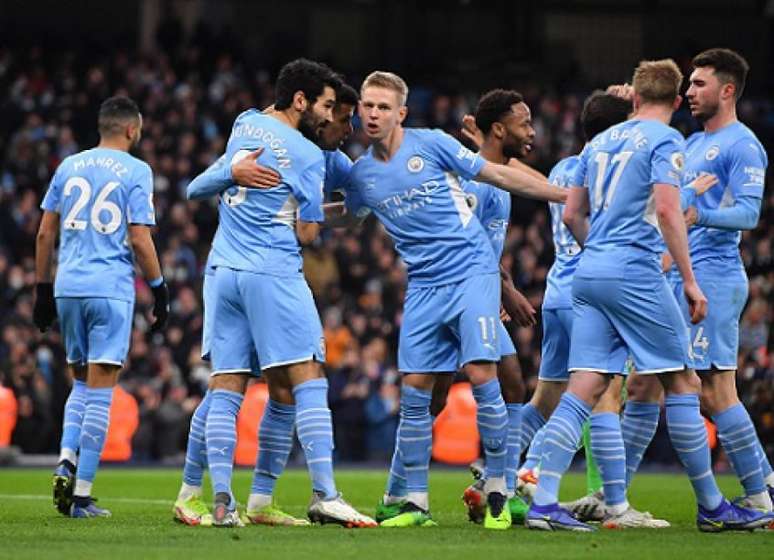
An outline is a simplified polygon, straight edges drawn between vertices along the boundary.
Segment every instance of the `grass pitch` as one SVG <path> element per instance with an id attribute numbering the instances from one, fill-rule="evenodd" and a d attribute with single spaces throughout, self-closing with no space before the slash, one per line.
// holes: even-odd
<path id="1" fill-rule="evenodd" d="M 687 478 L 681 474 L 637 475 L 629 496 L 634 506 L 669 520 L 674 526 L 664 530 L 600 531 L 594 534 L 544 533 L 515 527 L 503 532 L 487 531 L 468 522 L 459 497 L 471 478 L 465 470 L 435 470 L 431 475 L 431 509 L 440 526 L 435 528 L 349 530 L 336 526 L 301 528 L 248 527 L 241 529 L 190 528 L 173 523 L 171 509 L 180 481 L 180 470 L 133 470 L 118 468 L 101 468 L 94 488 L 101 504 L 113 511 L 111 519 L 73 520 L 61 516 L 52 508 L 50 494 L 51 474 L 50 470 L 0 469 L 0 559 L 93 558 L 104 560 L 167 558 L 197 559 L 286 558 L 397 560 L 528 558 L 584 558 L 626 560 L 645 558 L 697 560 L 713 558 L 774 558 L 774 532 L 702 534 L 695 528 L 695 505 Z M 387 471 L 338 470 L 337 484 L 350 502 L 370 515 L 383 490 Z M 288 471 L 279 482 L 276 495 L 285 509 L 298 516 L 304 515 L 310 491 L 305 471 Z M 570 473 L 562 485 L 562 499 L 578 498 L 585 489 L 584 477 Z M 241 470 L 235 473 L 235 491 L 239 500 L 246 500 L 252 472 Z M 718 479 L 727 497 L 739 492 L 737 481 L 726 476 Z"/>

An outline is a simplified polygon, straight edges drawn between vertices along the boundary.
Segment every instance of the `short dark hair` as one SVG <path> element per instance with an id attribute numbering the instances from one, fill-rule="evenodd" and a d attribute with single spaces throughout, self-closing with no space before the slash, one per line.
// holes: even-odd
<path id="1" fill-rule="evenodd" d="M 342 81 L 341 85 L 337 91 L 337 104 L 344 104 L 351 105 L 357 107 L 359 100 L 359 96 L 357 92 L 354 88 L 347 84 Z"/>
<path id="2" fill-rule="evenodd" d="M 585 101 L 581 113 L 581 126 L 585 139 L 589 141 L 598 134 L 614 125 L 626 121 L 632 110 L 632 102 L 622 98 L 605 92 L 601 90 L 596 90 Z"/>
<path id="3" fill-rule="evenodd" d="M 115 96 L 107 99 L 100 106 L 98 117 L 98 129 L 101 136 L 114 136 L 123 132 L 125 126 L 131 121 L 138 121 L 140 117 L 140 112 L 137 103 L 130 98 L 123 96 Z"/>
<path id="4" fill-rule="evenodd" d="M 290 62 L 283 66 L 277 79 L 275 90 L 275 109 L 284 110 L 290 107 L 295 93 L 301 91 L 309 102 L 313 104 L 323 92 L 326 85 L 338 91 L 342 82 L 327 65 L 309 60 L 304 58 L 300 58 Z"/>
<path id="5" fill-rule="evenodd" d="M 483 95 L 480 99 L 475 112 L 475 118 L 476 124 L 481 131 L 485 134 L 489 133 L 494 123 L 511 111 L 512 105 L 520 103 L 524 101 L 523 95 L 513 90 L 495 89 Z"/>
<path id="6" fill-rule="evenodd" d="M 744 89 L 749 66 L 745 58 L 733 50 L 724 48 L 713 48 L 704 51 L 695 56 L 692 61 L 693 68 L 698 68 L 711 67 L 721 83 L 733 83 L 735 86 L 735 98 L 740 98 Z"/>

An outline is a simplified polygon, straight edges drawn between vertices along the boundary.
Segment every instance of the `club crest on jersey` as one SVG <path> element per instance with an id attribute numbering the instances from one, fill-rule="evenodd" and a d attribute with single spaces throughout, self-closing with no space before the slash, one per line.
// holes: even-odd
<path id="1" fill-rule="evenodd" d="M 423 169 L 425 164 L 421 157 L 417 156 L 413 156 L 408 160 L 407 164 L 407 168 L 409 172 L 415 173 L 419 173 Z"/>
<path id="2" fill-rule="evenodd" d="M 684 155 L 680 152 L 674 152 L 671 156 L 670 160 L 673 167 L 678 171 L 682 171 L 684 167 Z"/>
<path id="3" fill-rule="evenodd" d="M 711 147 L 710 147 L 705 154 L 705 158 L 707 161 L 711 161 L 715 159 L 719 154 L 720 150 L 719 146 L 715 145 Z"/>
<path id="4" fill-rule="evenodd" d="M 465 199 L 468 206 L 472 211 L 475 211 L 478 205 L 478 199 L 476 195 L 472 193 L 469 193 L 465 194 Z"/>

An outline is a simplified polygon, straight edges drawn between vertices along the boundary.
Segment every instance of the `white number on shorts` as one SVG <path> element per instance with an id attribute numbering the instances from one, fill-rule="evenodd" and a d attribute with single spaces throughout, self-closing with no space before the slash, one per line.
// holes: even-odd
<path id="1" fill-rule="evenodd" d="M 90 221 L 92 226 L 99 234 L 112 234 L 119 228 L 122 222 L 122 215 L 120 207 L 106 198 L 121 184 L 116 181 L 111 181 L 101 189 L 90 212 Z M 86 220 L 78 219 L 80 213 L 88 203 L 91 197 L 92 187 L 88 181 L 81 177 L 71 177 L 65 184 L 63 192 L 65 196 L 70 196 L 74 188 L 78 188 L 79 195 L 64 220 L 64 229 L 84 231 L 88 225 Z M 109 222 L 101 222 L 101 212 L 108 212 L 110 216 Z"/>
<path id="2" fill-rule="evenodd" d="M 604 199 L 604 209 L 608 208 L 611 202 L 624 169 L 629 160 L 634 153 L 630 151 L 625 151 L 615 154 L 610 161 L 609 153 L 603 152 L 598 152 L 595 157 L 597 165 L 597 172 L 593 190 L 593 208 L 596 212 L 602 208 Z M 618 164 L 611 178 L 606 196 L 604 196 L 604 180 L 607 172 L 608 160 L 614 165 Z"/>
<path id="3" fill-rule="evenodd" d="M 481 329 L 482 340 L 486 343 L 490 341 L 490 336 L 492 341 L 496 340 L 497 332 L 494 318 L 490 317 L 480 316 L 478 319 Z"/>
<path id="4" fill-rule="evenodd" d="M 704 327 L 700 326 L 697 330 L 696 334 L 693 341 L 692 346 L 695 349 L 701 350 L 701 355 L 706 355 L 708 348 L 710 344 L 707 337 L 703 336 L 704 332 Z"/>

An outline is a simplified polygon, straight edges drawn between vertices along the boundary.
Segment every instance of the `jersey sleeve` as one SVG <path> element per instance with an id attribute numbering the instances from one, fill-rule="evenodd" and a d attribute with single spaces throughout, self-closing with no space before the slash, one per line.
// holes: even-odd
<path id="1" fill-rule="evenodd" d="M 308 222 L 324 222 L 324 216 L 322 205 L 325 174 L 325 164 L 323 158 L 318 158 L 301 173 L 298 180 L 291 183 L 291 190 L 298 203 L 298 218 L 303 221 Z"/>
<path id="2" fill-rule="evenodd" d="M 584 188 L 588 188 L 587 177 L 588 162 L 590 157 L 591 152 L 593 149 L 591 144 L 587 144 L 582 151 L 578 158 L 577 164 L 569 178 L 568 186 L 572 186 Z"/>
<path id="3" fill-rule="evenodd" d="M 63 186 L 61 183 L 63 173 L 62 170 L 63 165 L 60 164 L 50 182 L 49 187 L 41 203 L 40 208 L 45 211 L 60 213 L 62 190 Z"/>
<path id="4" fill-rule="evenodd" d="M 146 164 L 139 165 L 129 189 L 128 206 L 128 223 L 133 224 L 146 225 L 151 226 L 155 225 L 155 213 L 153 203 L 153 178 L 151 168 Z"/>
<path id="5" fill-rule="evenodd" d="M 333 152 L 329 152 L 330 155 L 326 155 L 324 193 L 329 194 L 333 192 L 344 190 L 346 181 L 353 164 L 349 157 L 340 150 Z"/>
<path id="6" fill-rule="evenodd" d="M 231 173 L 231 166 L 227 164 L 226 155 L 224 154 L 204 171 L 191 181 L 186 188 L 186 195 L 188 199 L 196 199 L 207 198 L 214 196 L 231 187 L 233 183 L 233 179 Z"/>
<path id="7" fill-rule="evenodd" d="M 676 131 L 674 134 L 669 134 L 655 145 L 651 154 L 651 159 L 650 184 L 668 184 L 680 188 L 682 183 L 685 158 L 684 154 L 685 148 L 684 141 Z"/>
<path id="8" fill-rule="evenodd" d="M 468 149 L 453 137 L 439 130 L 433 130 L 423 144 L 428 155 L 436 159 L 442 169 L 449 171 L 469 180 L 478 175 L 486 162 L 480 155 Z"/>

